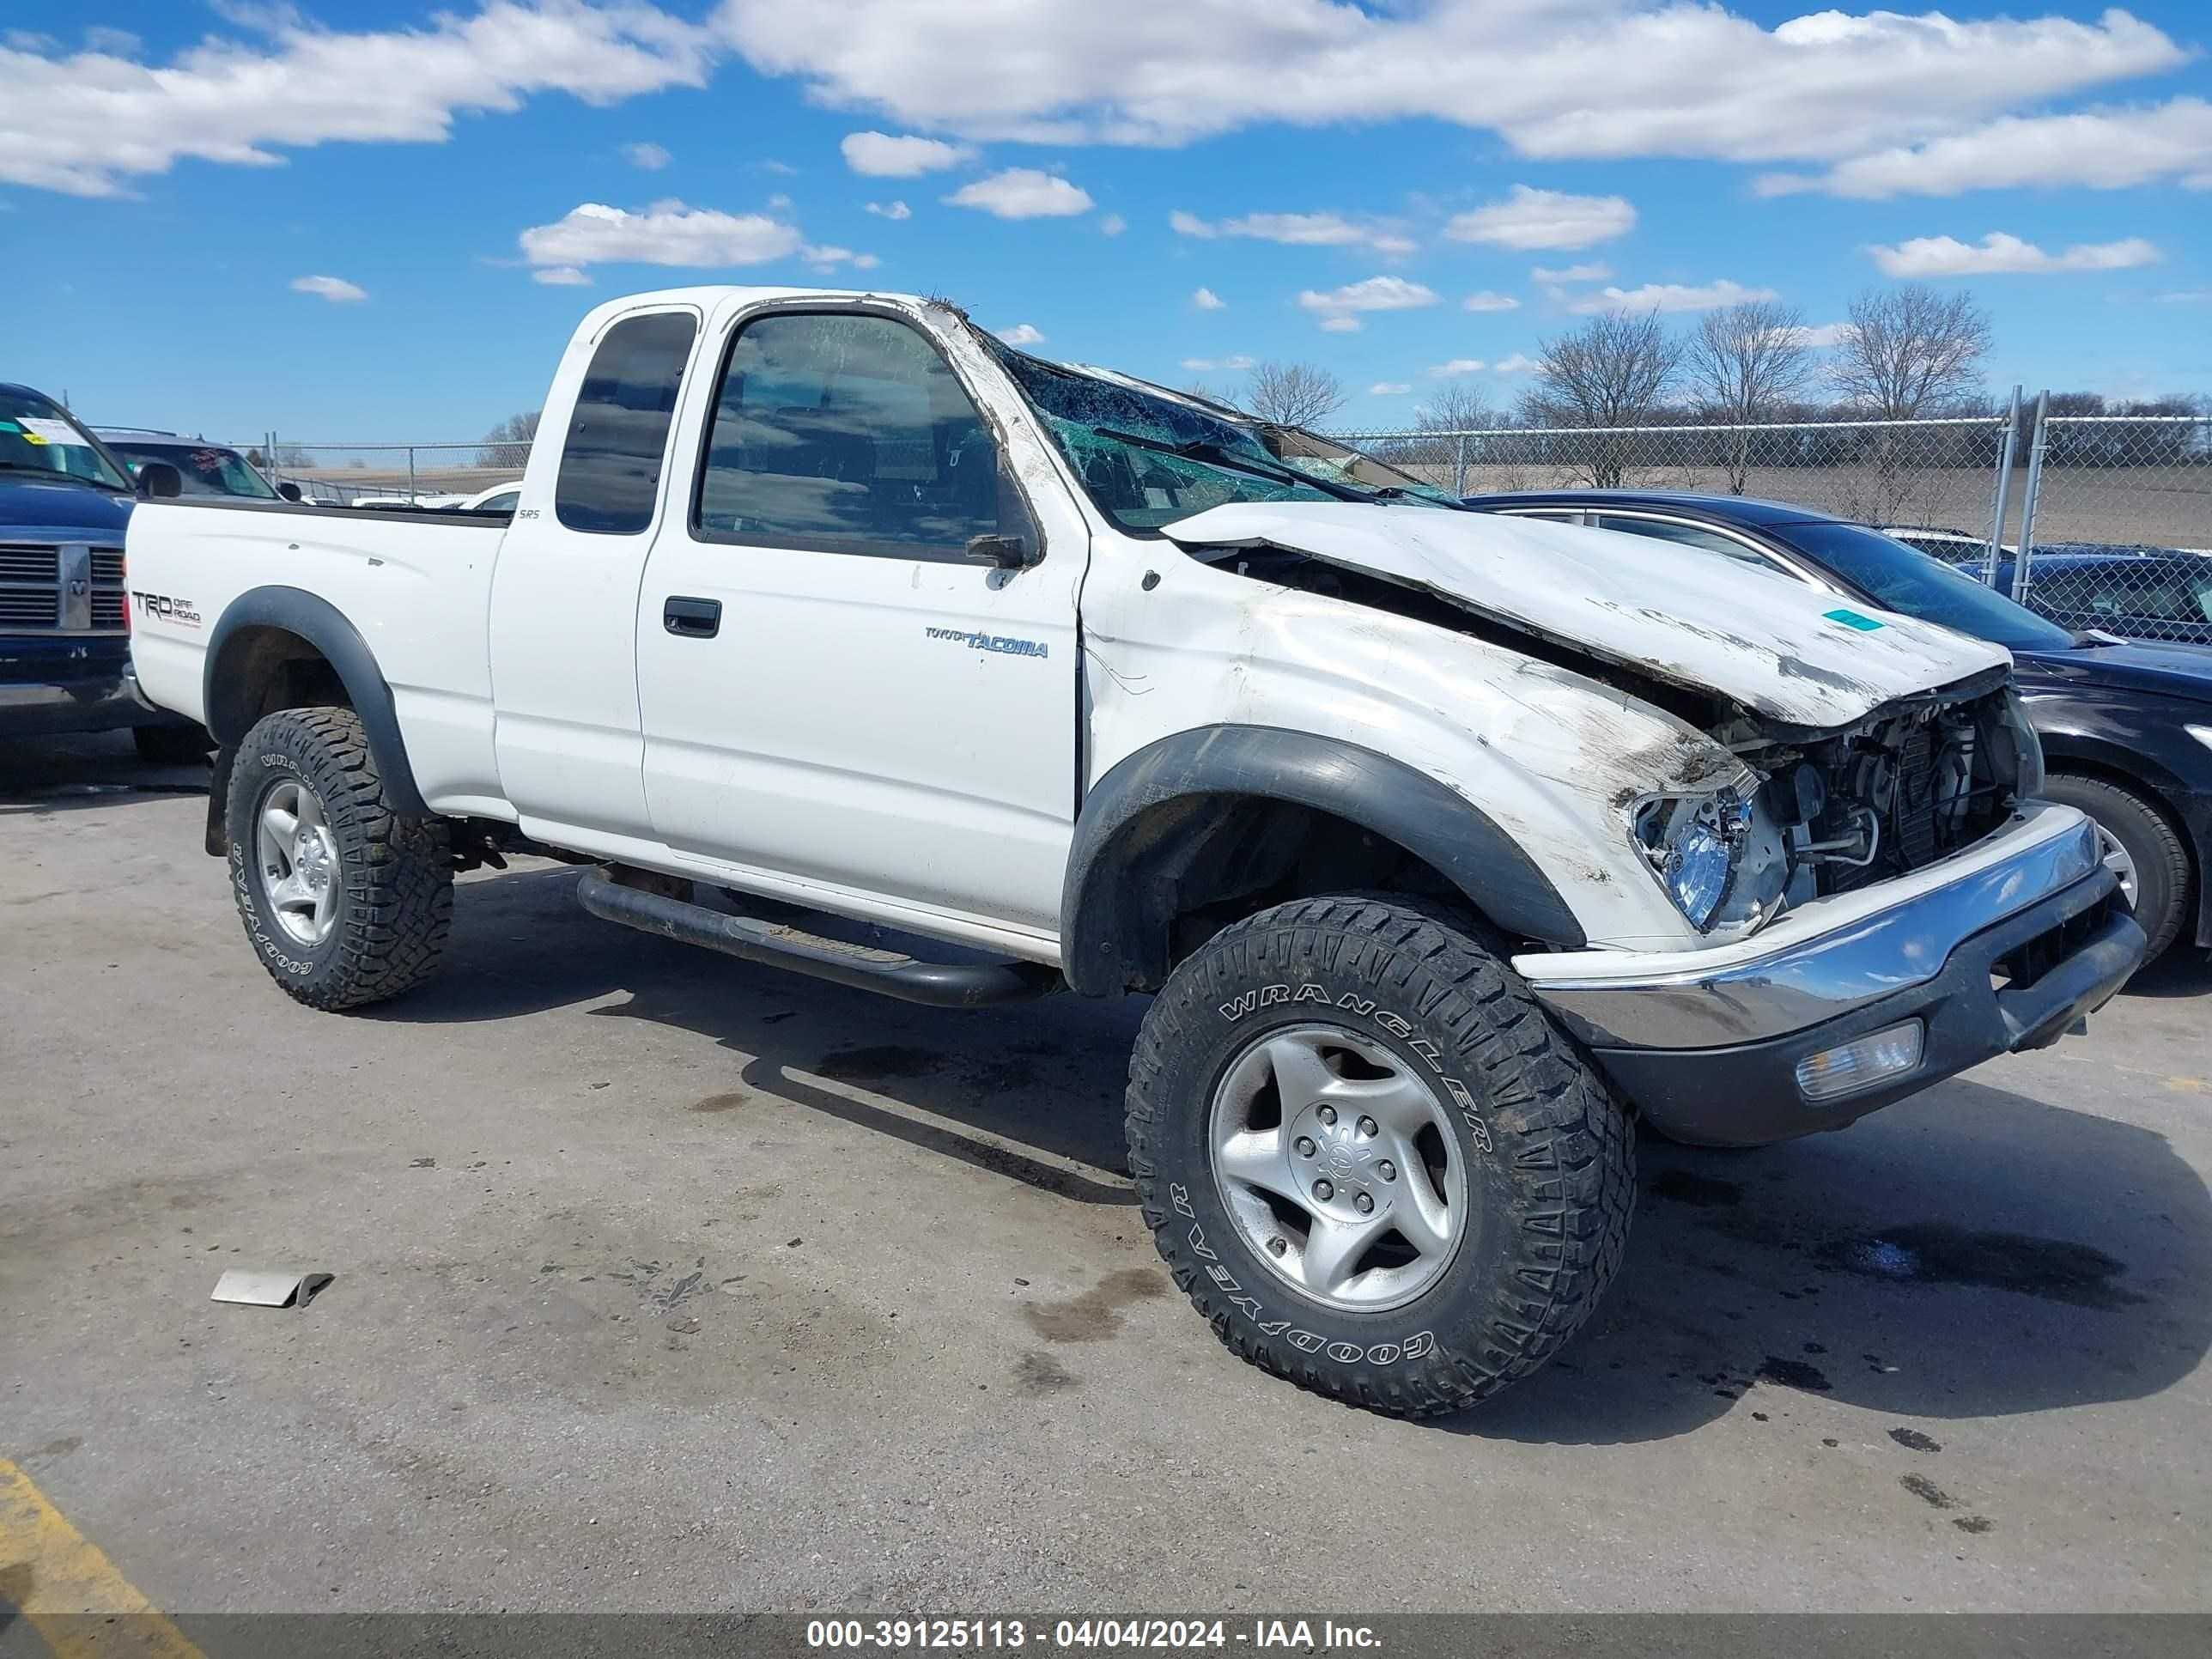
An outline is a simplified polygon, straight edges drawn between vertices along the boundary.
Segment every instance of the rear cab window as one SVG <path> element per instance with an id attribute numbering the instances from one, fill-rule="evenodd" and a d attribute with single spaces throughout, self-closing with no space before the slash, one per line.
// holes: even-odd
<path id="1" fill-rule="evenodd" d="M 568 426 L 555 492 L 556 517 L 567 529 L 601 534 L 637 534 L 651 527 L 665 465 L 670 426 L 698 325 L 690 312 L 662 312 L 623 318 L 606 331 L 586 370 Z"/>

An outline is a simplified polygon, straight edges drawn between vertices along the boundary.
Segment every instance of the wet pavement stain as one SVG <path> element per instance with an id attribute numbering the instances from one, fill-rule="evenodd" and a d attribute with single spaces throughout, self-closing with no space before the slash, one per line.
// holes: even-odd
<path id="1" fill-rule="evenodd" d="M 1899 1478 L 1899 1485 L 1906 1491 L 1934 1508 L 1946 1510 L 1957 1508 L 1956 1501 L 1927 1477 L 1916 1474 L 1908 1474 Z"/>
<path id="2" fill-rule="evenodd" d="M 1908 1427 L 1897 1427 L 1888 1431 L 1888 1437 L 1899 1446 L 1913 1451 L 1926 1453 L 1939 1453 L 1942 1449 L 1941 1444 L 1925 1434 Z"/>
<path id="3" fill-rule="evenodd" d="M 1164 1276 L 1152 1269 L 1131 1268 L 1108 1273 L 1096 1286 L 1077 1297 L 1056 1303 L 1024 1304 L 1024 1317 L 1038 1335 L 1056 1344 L 1105 1340 L 1118 1333 L 1123 1322 L 1122 1311 L 1133 1303 L 1164 1296 L 1168 1287 Z"/>
<path id="4" fill-rule="evenodd" d="M 1954 1518 L 1952 1524 L 1961 1531 L 1975 1534 L 1986 1534 L 1993 1529 L 1994 1523 L 1987 1517 L 1978 1514 Z"/>
<path id="5" fill-rule="evenodd" d="M 1040 1351 L 1024 1352 L 1015 1368 L 1015 1380 L 1021 1391 L 1029 1395 L 1041 1397 L 1072 1390 L 1080 1386 L 1079 1380 L 1049 1354 Z"/>
<path id="6" fill-rule="evenodd" d="M 1653 1197 L 1702 1208 L 1726 1207 L 1741 1203 L 1744 1191 L 1739 1184 L 1700 1176 L 1686 1170 L 1662 1170 L 1648 1184 L 1645 1190 Z"/>
<path id="7" fill-rule="evenodd" d="M 742 1091 L 730 1091 L 707 1097 L 687 1109 L 696 1114 L 712 1114 L 732 1110 L 745 1103 L 750 1096 Z"/>
<path id="8" fill-rule="evenodd" d="M 1824 1373 L 1815 1366 L 1802 1361 L 1769 1355 L 1763 1359 L 1755 1375 L 1758 1380 L 1812 1392 L 1826 1393 L 1831 1391 L 1832 1384 Z"/>
<path id="9" fill-rule="evenodd" d="M 1879 1233 L 1824 1248 L 1825 1266 L 1856 1275 L 1905 1282 L 2005 1290 L 2072 1306 L 2111 1310 L 2142 1303 L 2146 1297 L 2112 1284 L 2114 1277 L 2127 1271 L 2125 1264 L 2093 1247 L 2073 1242 L 2002 1231 L 1971 1231 L 1942 1223 L 1923 1223 L 1885 1229 Z"/>

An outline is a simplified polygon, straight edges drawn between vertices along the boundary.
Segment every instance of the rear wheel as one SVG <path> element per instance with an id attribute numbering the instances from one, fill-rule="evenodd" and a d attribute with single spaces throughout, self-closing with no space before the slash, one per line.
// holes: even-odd
<path id="1" fill-rule="evenodd" d="M 296 1000 L 323 1010 L 345 1009 L 384 1000 L 412 988 L 434 973 L 448 933 L 452 908 L 452 858 L 443 820 L 399 815 L 390 809 L 357 714 L 345 708 L 281 710 L 256 724 L 240 745 L 232 773 L 226 813 L 235 900 L 248 933 L 270 975 Z"/>
<path id="2" fill-rule="evenodd" d="M 2046 780 L 2044 797 L 2077 807 L 2095 822 L 2106 866 L 2113 870 L 2148 940 L 2145 962 L 2156 958 L 2179 937 L 2185 922 L 2191 890 L 2191 863 L 2188 848 L 2178 830 L 2157 806 L 2130 789 L 2102 779 L 2080 775 L 2054 774 Z"/>
<path id="3" fill-rule="evenodd" d="M 1633 1200 L 1633 1138 L 1627 1114 L 1514 976 L 1450 915 L 1413 902 L 1340 896 L 1284 904 L 1225 929 L 1177 968 L 1146 1018 L 1132 1064 L 1127 1123 L 1132 1164 L 1148 1225 L 1178 1282 L 1235 1353 L 1307 1388 L 1394 1415 L 1420 1416 L 1464 1407 L 1540 1367 L 1588 1316 L 1621 1258 Z"/>

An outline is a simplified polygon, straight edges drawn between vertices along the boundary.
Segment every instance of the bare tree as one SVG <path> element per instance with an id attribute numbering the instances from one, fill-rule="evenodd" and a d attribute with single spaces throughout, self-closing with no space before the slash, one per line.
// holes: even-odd
<path id="1" fill-rule="evenodd" d="M 1990 320 L 1966 290 L 1946 296 L 1924 285 L 1905 284 L 1890 289 L 1863 290 L 1851 303 L 1834 371 L 1835 384 L 1846 403 L 1876 420 L 1901 422 L 1936 416 L 1982 401 L 1981 362 L 1991 347 Z M 1850 490 L 1844 508 L 1852 515 L 1892 520 L 1904 515 L 1918 475 L 1907 453 L 1913 435 L 1903 428 L 1887 426 L 1872 429 L 1859 446 L 1864 487 Z"/>
<path id="2" fill-rule="evenodd" d="M 1751 453 L 1751 434 L 1741 428 L 1775 418 L 1802 394 L 1814 369 L 1801 311 L 1773 301 L 1747 301 L 1705 313 L 1686 343 L 1687 372 L 1692 391 L 1709 419 L 1737 428 L 1720 434 L 1718 449 L 1732 495 L 1744 495 Z"/>
<path id="3" fill-rule="evenodd" d="M 1392 463 L 1412 471 L 1431 483 L 1459 492 L 1465 490 L 1466 466 L 1478 459 L 1483 440 L 1462 438 L 1462 434 L 1497 428 L 1503 422 L 1479 386 L 1452 380 L 1438 387 L 1417 410 L 1413 435 L 1395 440 L 1377 453 Z"/>
<path id="4" fill-rule="evenodd" d="M 1924 285 L 1907 284 L 1891 289 L 1863 290 L 1851 303 L 1833 374 L 1844 399 L 1877 419 L 1903 421 L 1938 415 L 1978 397 L 1982 389 L 1981 362 L 1993 343 L 1989 318 L 1966 290 L 1943 296 Z"/>
<path id="5" fill-rule="evenodd" d="M 1242 404 L 1265 421 L 1300 427 L 1314 427 L 1345 405 L 1348 395 L 1342 382 L 1331 372 L 1310 363 L 1284 363 L 1265 361 L 1254 370 Z"/>
<path id="6" fill-rule="evenodd" d="M 514 414 L 495 423 L 485 435 L 477 464 L 486 468 L 519 469 L 526 465 L 532 445 L 538 428 L 542 411 L 534 410 Z"/>
<path id="7" fill-rule="evenodd" d="M 1616 309 L 1596 315 L 1571 332 L 1540 342 L 1534 383 L 1523 399 L 1524 412 L 1531 425 L 1612 428 L 1641 425 L 1662 404 L 1680 371 L 1683 346 L 1662 326 L 1656 312 L 1640 314 Z M 1606 432 L 1586 441 L 1572 470 L 1595 488 L 1619 488 L 1624 483 L 1630 448 L 1624 434 Z"/>

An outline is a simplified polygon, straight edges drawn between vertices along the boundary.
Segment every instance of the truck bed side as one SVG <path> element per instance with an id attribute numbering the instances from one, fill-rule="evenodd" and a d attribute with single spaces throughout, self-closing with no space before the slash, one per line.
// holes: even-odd
<path id="1" fill-rule="evenodd" d="M 143 502 L 134 514 L 125 540 L 134 662 L 143 687 L 155 702 L 205 721 L 208 653 L 219 635 L 274 623 L 246 620 L 271 608 L 268 590 L 294 588 L 332 607 L 361 638 L 390 690 L 418 791 L 433 809 L 454 812 L 497 812 L 501 800 L 494 759 L 492 711 L 486 642 L 491 574 L 505 527 L 500 517 L 424 512 L 374 513 L 305 505 L 170 500 Z"/>

